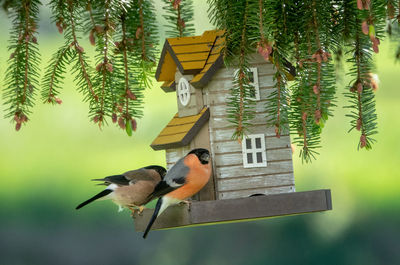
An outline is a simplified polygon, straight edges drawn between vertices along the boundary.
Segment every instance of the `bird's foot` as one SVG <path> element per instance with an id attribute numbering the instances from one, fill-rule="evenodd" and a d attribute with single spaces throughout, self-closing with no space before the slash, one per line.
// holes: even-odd
<path id="1" fill-rule="evenodd" d="M 131 217 L 134 218 L 135 218 L 135 213 L 136 209 L 132 207 L 128 207 L 128 208 L 131 212 Z"/>
<path id="2" fill-rule="evenodd" d="M 191 202 L 192 201 L 187 200 L 183 200 L 179 203 L 182 205 L 186 205 L 185 204 L 189 206 L 190 206 Z"/>
<path id="3" fill-rule="evenodd" d="M 138 209 L 139 207 L 138 212 L 138 213 L 141 217 L 145 208 L 145 206 L 139 206 Z"/>
<path id="4" fill-rule="evenodd" d="M 192 201 L 190 200 L 183 200 L 178 204 L 182 206 L 187 205 L 188 207 L 188 211 L 191 211 L 191 205 Z"/>

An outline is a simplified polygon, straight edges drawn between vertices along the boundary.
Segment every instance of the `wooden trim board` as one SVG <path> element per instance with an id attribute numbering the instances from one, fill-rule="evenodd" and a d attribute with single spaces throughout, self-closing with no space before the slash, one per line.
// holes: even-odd
<path id="1" fill-rule="evenodd" d="M 331 193 L 332 192 L 328 189 L 286 193 L 256 196 L 245 198 L 208 201 L 192 201 L 190 206 L 185 204 L 172 206 L 159 216 L 155 222 L 152 229 L 156 230 L 161 229 L 174 228 L 188 226 L 207 225 L 228 222 L 251 221 L 251 220 L 271 217 L 325 211 L 332 210 Z M 135 212 L 134 216 L 135 230 L 139 232 L 144 231 L 153 212 L 153 209 L 145 209 L 141 215 Z"/>

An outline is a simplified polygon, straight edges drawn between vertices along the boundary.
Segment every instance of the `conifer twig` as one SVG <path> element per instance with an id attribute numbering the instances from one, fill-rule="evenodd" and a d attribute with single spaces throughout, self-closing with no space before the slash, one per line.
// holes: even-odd
<path id="1" fill-rule="evenodd" d="M 98 97 L 95 93 L 93 89 L 93 85 L 91 81 L 90 77 L 87 71 L 85 62 L 83 56 L 83 49 L 79 44 L 77 37 L 76 32 L 74 17 L 74 12 L 73 14 L 74 8 L 73 1 L 71 0 L 69 1 L 68 2 L 68 8 L 70 16 L 70 22 L 71 32 L 73 39 L 73 43 L 71 44 L 75 49 L 78 55 L 78 57 L 82 72 L 84 80 L 86 81 L 87 87 L 92 97 L 95 101 L 98 101 Z"/>

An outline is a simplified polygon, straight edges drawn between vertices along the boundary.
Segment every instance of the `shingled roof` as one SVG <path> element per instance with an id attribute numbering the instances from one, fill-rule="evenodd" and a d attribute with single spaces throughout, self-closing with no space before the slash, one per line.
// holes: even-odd
<path id="1" fill-rule="evenodd" d="M 164 149 L 181 147 L 189 144 L 191 140 L 195 137 L 205 123 L 209 120 L 210 114 L 208 107 L 204 107 L 199 114 L 185 117 L 179 117 L 177 113 L 164 129 L 160 133 L 154 141 L 152 142 L 151 147 L 155 150 L 162 150 Z"/>
<path id="2" fill-rule="evenodd" d="M 199 88 L 204 87 L 209 81 L 217 69 L 223 65 L 223 57 L 221 53 L 224 46 L 224 31 L 220 30 L 214 30 L 210 31 L 206 31 L 200 36 L 175 38 L 167 38 L 164 45 L 158 65 L 156 73 L 156 81 L 165 81 L 161 86 L 165 92 L 175 91 L 175 73 L 176 67 L 183 74 L 193 74 L 194 78 L 190 82 L 194 87 Z"/>

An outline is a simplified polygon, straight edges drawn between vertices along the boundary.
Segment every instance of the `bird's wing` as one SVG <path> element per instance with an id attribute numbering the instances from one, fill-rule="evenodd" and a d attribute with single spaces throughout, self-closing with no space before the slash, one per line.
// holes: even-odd
<path id="1" fill-rule="evenodd" d="M 119 185 L 129 185 L 129 180 L 123 175 L 115 175 L 111 176 L 108 176 L 102 179 L 91 179 L 94 181 L 103 181 L 104 183 L 104 184 L 108 185 L 113 183 Z"/>
<path id="2" fill-rule="evenodd" d="M 186 179 L 186 175 L 187 175 L 189 171 L 189 167 L 185 165 L 184 161 L 185 157 L 183 158 L 182 158 L 168 171 L 163 180 L 158 183 L 155 188 L 153 192 L 149 197 L 154 198 L 162 196 L 180 187 L 185 184 Z"/>
<path id="3" fill-rule="evenodd" d="M 159 176 L 159 175 L 156 171 L 152 170 L 148 170 L 143 168 L 140 168 L 140 169 L 129 171 L 119 175 L 108 176 L 102 179 L 92 179 L 95 181 L 102 181 L 107 185 L 114 183 L 113 184 L 121 185 L 123 186 L 130 185 L 134 184 L 139 181 L 154 181 L 155 178 L 156 180 L 156 176 L 152 176 L 155 174 Z M 162 178 L 158 177 L 159 181 Z"/>
<path id="4" fill-rule="evenodd" d="M 158 172 L 152 169 L 149 169 L 141 168 L 139 169 L 126 172 L 123 174 L 130 182 L 130 184 L 134 184 L 139 181 L 153 181 L 151 182 L 157 181 L 157 182 L 161 180 L 161 177 Z"/>

